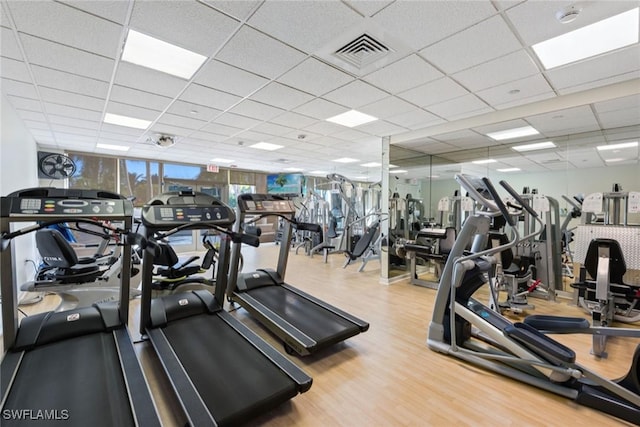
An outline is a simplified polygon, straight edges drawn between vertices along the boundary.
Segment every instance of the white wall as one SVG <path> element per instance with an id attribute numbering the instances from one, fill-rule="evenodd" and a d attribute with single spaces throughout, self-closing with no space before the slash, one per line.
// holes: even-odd
<path id="1" fill-rule="evenodd" d="M 36 142 L 4 95 L 1 96 L 0 146 L 0 194 L 4 196 L 16 190 L 38 186 L 37 171 L 37 147 Z M 14 261 L 16 272 L 17 286 L 25 282 L 33 279 L 34 270 L 33 265 L 29 264 L 27 260 L 37 260 L 33 234 L 17 238 L 13 243 L 15 250 L 15 257 Z"/>

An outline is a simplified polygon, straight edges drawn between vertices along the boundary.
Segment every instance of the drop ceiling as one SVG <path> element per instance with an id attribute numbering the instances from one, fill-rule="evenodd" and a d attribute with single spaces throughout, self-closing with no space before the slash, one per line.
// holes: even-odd
<path id="1" fill-rule="evenodd" d="M 572 3 L 561 1 L 275 1 L 1 1 L 1 89 L 41 147 L 109 155 L 123 154 L 95 147 L 98 143 L 130 145 L 126 156 L 204 165 L 214 158 L 233 159 L 236 168 L 273 172 L 295 167 L 310 171 L 338 172 L 353 178 L 367 176 L 376 181 L 380 172 L 360 165 L 380 161 L 381 141 L 384 136 L 407 157 L 434 154 L 452 163 L 464 163 L 489 154 L 499 161 L 487 167 L 497 169 L 511 164 L 532 172 L 564 168 L 617 166 L 594 147 L 640 137 L 640 48 L 637 44 L 546 71 L 530 48 L 533 44 L 640 6 L 637 1 L 584 2 L 581 14 L 572 23 L 562 24 L 554 17 L 559 9 Z M 189 81 L 120 60 L 129 28 L 208 57 Z M 374 64 L 358 69 L 330 54 L 365 33 L 391 50 Z M 531 124 L 541 133 L 537 136 L 497 142 L 485 133 Z M 349 128 L 325 120 L 352 109 L 377 117 L 377 121 Z M 149 128 L 143 130 L 102 123 L 106 113 L 125 115 L 151 121 Z M 541 152 L 517 153 L 509 148 L 517 142 L 556 140 L 558 148 Z M 161 149 L 146 141 L 160 133 L 175 136 L 176 145 Z M 249 147 L 260 141 L 283 146 L 279 151 L 262 151 Z M 626 151 L 624 164 L 638 164 L 638 149 Z M 424 168 L 414 159 L 409 176 L 420 178 Z M 343 156 L 360 160 L 349 165 L 333 162 Z"/>

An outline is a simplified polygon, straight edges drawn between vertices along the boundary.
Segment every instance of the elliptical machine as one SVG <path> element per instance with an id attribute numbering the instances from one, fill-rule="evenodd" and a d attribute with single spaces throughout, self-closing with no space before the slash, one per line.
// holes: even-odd
<path id="1" fill-rule="evenodd" d="M 623 379 L 611 381 L 576 363 L 575 352 L 525 323 L 514 323 L 473 298 L 474 293 L 487 283 L 486 274 L 491 275 L 496 262 L 493 255 L 518 243 L 519 237 L 515 222 L 490 181 L 486 178 L 480 179 L 460 174 L 455 178 L 483 207 L 467 219 L 448 258 L 438 288 L 431 322 L 429 326 L 427 343 L 430 349 L 446 354 L 506 376 L 574 400 L 578 403 L 596 409 L 632 423 L 637 423 L 640 418 L 640 345 L 635 349 L 630 370 Z M 515 237 L 507 244 L 485 250 L 491 218 L 503 215 Z M 524 209 L 528 206 L 506 182 L 499 182 Z"/>

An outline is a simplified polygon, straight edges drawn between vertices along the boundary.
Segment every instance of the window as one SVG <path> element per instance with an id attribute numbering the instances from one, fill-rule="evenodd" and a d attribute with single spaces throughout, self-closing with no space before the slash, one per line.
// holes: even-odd
<path id="1" fill-rule="evenodd" d="M 142 160 L 134 160 L 120 159 L 120 193 L 126 197 L 136 197 L 133 202 L 134 206 L 138 207 L 142 206 L 146 203 L 153 197 L 161 193 L 160 184 L 159 164 L 156 162 L 149 162 Z"/>
<path id="2" fill-rule="evenodd" d="M 116 184 L 116 178 L 117 162 L 115 158 L 93 156 L 89 155 L 69 153 L 69 156 L 74 162 L 76 166 L 76 172 L 69 180 L 69 187 L 77 189 L 98 189 L 112 192 L 117 191 Z"/>
<path id="3" fill-rule="evenodd" d="M 237 184 L 229 184 L 229 196 L 228 205 L 233 208 L 237 207 L 237 196 L 240 194 L 255 193 L 257 188 L 253 185 Z"/>

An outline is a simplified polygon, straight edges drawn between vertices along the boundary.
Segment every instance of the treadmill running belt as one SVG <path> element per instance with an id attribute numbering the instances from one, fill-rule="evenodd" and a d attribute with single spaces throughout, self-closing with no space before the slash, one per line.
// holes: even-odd
<path id="1" fill-rule="evenodd" d="M 2 418 L 2 426 L 29 425 L 65 426 L 72 425 L 95 427 L 134 426 L 133 417 L 114 339 L 112 333 L 96 333 L 56 342 L 39 347 L 34 350 L 26 352 L 6 402 L 2 409 L 4 416 L 6 410 L 33 410 L 26 416 L 33 421 Z M 45 411 L 49 411 L 49 415 L 57 416 L 57 421 L 47 418 L 37 419 L 38 415 L 43 417 L 47 415 Z"/>
<path id="2" fill-rule="evenodd" d="M 236 425 L 273 408 L 296 396 L 297 392 L 295 383 L 259 351 L 217 315 L 197 315 L 169 323 L 163 330 L 173 349 L 218 425 Z"/>
<path id="3" fill-rule="evenodd" d="M 318 343 L 317 347 L 321 347 L 339 342 L 360 333 L 359 327 L 353 323 L 288 290 L 281 286 L 266 286 L 247 291 L 248 295 L 254 298 Z"/>

